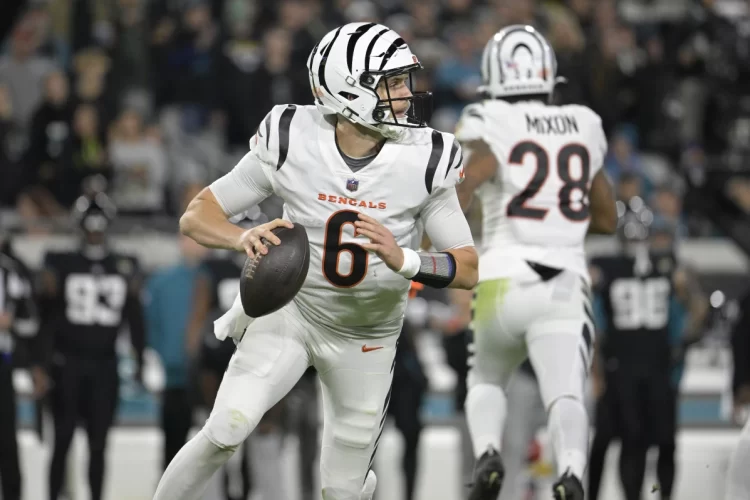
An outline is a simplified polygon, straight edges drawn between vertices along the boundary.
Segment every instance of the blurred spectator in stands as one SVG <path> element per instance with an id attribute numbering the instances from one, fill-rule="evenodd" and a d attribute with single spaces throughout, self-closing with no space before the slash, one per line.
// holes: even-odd
<path id="1" fill-rule="evenodd" d="M 155 48 L 153 69 L 157 88 L 156 102 L 159 107 L 170 104 L 179 106 L 184 129 L 190 133 L 197 133 L 210 123 L 217 104 L 218 95 L 217 68 L 219 45 L 219 28 L 212 18 L 209 4 L 201 0 L 197 0 L 188 4 L 182 15 L 180 25 L 175 25 L 171 19 L 166 19 L 159 24 L 154 35 Z"/>
<path id="2" fill-rule="evenodd" d="M 440 25 L 444 26 L 449 24 L 456 23 L 466 24 L 474 22 L 473 4 L 472 0 L 446 0 L 444 3 L 443 8 L 439 15 L 440 21 Z"/>
<path id="3" fill-rule="evenodd" d="M 619 182 L 615 183 L 616 189 L 617 200 L 624 201 L 626 202 L 636 197 L 643 199 L 643 177 L 637 174 L 630 172 L 625 172 L 619 176 Z"/>
<path id="4" fill-rule="evenodd" d="M 658 148 L 664 150 L 680 144 L 679 126 L 672 126 L 672 115 L 666 112 L 667 107 L 665 101 L 671 94 L 674 83 L 670 66 L 665 59 L 664 41 L 657 31 L 650 29 L 642 29 L 646 34 L 642 37 L 641 44 L 644 48 L 632 54 L 634 67 L 632 78 L 632 90 L 635 94 L 635 100 L 630 111 L 633 121 L 638 127 L 641 148 L 651 150 Z M 627 114 L 623 119 L 631 119 Z"/>
<path id="5" fill-rule="evenodd" d="M 384 20 L 384 24 L 399 33 L 415 54 L 418 54 L 420 61 L 427 71 L 416 72 L 415 77 L 418 79 L 426 77 L 428 72 L 439 65 L 442 61 L 449 49 L 443 41 L 437 38 L 419 38 L 415 32 L 415 20 L 411 15 L 404 13 L 399 13 L 391 16 Z M 428 90 L 433 90 L 431 86 Z"/>
<path id="6" fill-rule="evenodd" d="M 370 0 L 353 0 L 346 9 L 343 10 L 343 18 L 345 23 L 356 22 L 373 22 L 380 23 L 378 9 Z"/>
<path id="7" fill-rule="evenodd" d="M 142 117 L 136 110 L 125 110 L 112 128 L 109 142 L 110 158 L 113 168 L 112 198 L 120 212 L 141 215 L 160 213 L 165 207 L 165 188 L 168 176 L 166 159 L 162 145 L 146 134 Z"/>
<path id="8" fill-rule="evenodd" d="M 63 204 L 69 206 L 81 193 L 81 187 L 85 179 L 95 175 L 103 175 L 107 180 L 111 179 L 111 169 L 108 158 L 105 140 L 100 127 L 97 109 L 92 104 L 80 104 L 75 111 L 73 119 L 73 133 L 71 149 L 72 161 L 70 174 L 65 178 L 64 192 L 61 197 Z"/>
<path id="9" fill-rule="evenodd" d="M 601 116 L 605 132 L 611 133 L 615 126 L 629 113 L 636 101 L 636 95 L 630 79 L 636 68 L 638 50 L 634 32 L 618 20 L 613 0 L 602 0 L 596 5 L 595 26 L 595 34 L 589 45 L 589 52 L 586 63 L 590 70 L 587 85 L 589 92 L 588 100 L 591 107 Z"/>
<path id="10" fill-rule="evenodd" d="M 54 64 L 51 59 L 37 55 L 39 41 L 34 28 L 28 18 L 23 18 L 11 35 L 8 53 L 0 58 L 0 81 L 8 86 L 12 97 L 13 111 L 13 117 L 17 125 L 25 129 L 29 126 L 34 113 L 42 101 L 44 93 L 44 81 L 46 77 L 54 68 Z"/>
<path id="11" fill-rule="evenodd" d="M 653 200 L 650 204 L 653 208 L 656 216 L 661 219 L 670 227 L 675 228 L 674 234 L 676 239 L 687 237 L 687 225 L 685 219 L 684 221 L 682 198 L 678 190 L 668 183 L 657 188 L 652 196 Z"/>
<path id="12" fill-rule="evenodd" d="M 439 28 L 441 25 L 438 20 L 440 9 L 435 0 L 412 0 L 405 3 L 412 20 L 412 31 L 415 37 L 421 39 L 433 39 L 440 37 Z"/>
<path id="13" fill-rule="evenodd" d="M 562 104 L 585 104 L 586 91 L 585 87 L 587 70 L 583 55 L 586 43 L 584 34 L 575 16 L 568 9 L 561 7 L 548 7 L 548 14 L 550 20 L 548 38 L 555 52 L 558 65 L 557 74 L 565 78 L 566 82 L 556 87 L 555 97 L 556 101 Z"/>
<path id="14" fill-rule="evenodd" d="M 280 28 L 272 28 L 265 33 L 262 49 L 262 59 L 259 66 L 251 44 L 244 49 L 247 60 L 240 59 L 241 54 L 225 54 L 224 71 L 221 81 L 221 108 L 227 117 L 227 139 L 230 147 L 246 150 L 249 138 L 253 135 L 272 106 L 285 103 L 310 104 L 312 100 L 306 68 L 292 65 L 290 59 L 292 51 L 292 39 L 289 32 Z"/>
<path id="15" fill-rule="evenodd" d="M 289 31 L 292 35 L 292 53 L 291 58 L 293 67 L 304 67 L 311 51 L 315 45 L 325 33 L 326 28 L 321 32 L 321 23 L 315 18 L 313 2 L 302 0 L 281 0 L 278 10 L 278 22 L 281 27 Z"/>
<path id="16" fill-rule="evenodd" d="M 64 213 L 63 195 L 62 188 L 68 178 L 70 167 L 71 125 L 73 109 L 69 97 L 68 79 L 65 74 L 59 71 L 48 73 L 44 86 L 45 92 L 44 100 L 34 114 L 31 125 L 30 146 L 24 160 L 27 170 L 27 178 L 28 188 L 22 198 L 21 210 L 23 216 L 29 218 L 60 215 Z"/>
<path id="17" fill-rule="evenodd" d="M 14 207 L 19 193 L 23 186 L 24 177 L 22 165 L 19 160 L 18 155 L 13 146 L 13 133 L 16 127 L 13 117 L 13 106 L 9 89 L 5 84 L 0 84 L 0 209 L 7 207 Z"/>
<path id="18" fill-rule="evenodd" d="M 112 54 L 112 67 L 111 90 L 117 95 L 123 94 L 129 90 L 146 88 L 149 82 L 149 65 L 148 28 L 146 16 L 146 0 L 118 0 L 114 17 L 117 21 L 116 29 L 116 43 L 113 47 Z"/>
<path id="19" fill-rule="evenodd" d="M 568 0 L 567 3 L 572 12 L 578 20 L 584 36 L 587 39 L 593 38 L 594 34 L 594 0 Z"/>
<path id="20" fill-rule="evenodd" d="M 624 125 L 619 127 L 611 137 L 609 149 L 605 158 L 604 167 L 607 174 L 614 184 L 618 184 L 622 175 L 628 173 L 641 177 L 642 181 L 640 196 L 648 196 L 652 188 L 651 184 L 644 171 L 643 164 L 637 149 L 638 143 L 638 133 L 636 127 L 629 125 Z"/>
<path id="21" fill-rule="evenodd" d="M 74 79 L 73 99 L 77 104 L 84 103 L 95 106 L 99 120 L 99 127 L 102 132 L 106 131 L 110 123 L 116 116 L 115 107 L 112 101 L 113 93 L 111 89 L 107 89 L 107 80 L 112 77 L 110 71 L 111 61 L 104 51 L 98 48 L 90 48 L 78 52 L 73 59 Z"/>
<path id="22" fill-rule="evenodd" d="M 529 24 L 543 32 L 546 32 L 547 22 L 544 15 L 544 11 L 536 0 L 494 0 L 494 7 L 503 26 L 515 24 Z"/>
<path id="23" fill-rule="evenodd" d="M 219 75 L 219 91 L 220 101 L 219 108 L 226 118 L 226 139 L 230 150 L 236 148 L 246 151 L 249 138 L 253 135 L 261 120 L 270 107 L 266 109 L 263 99 L 256 99 L 252 91 L 248 91 L 255 81 L 257 70 L 263 62 L 264 48 L 253 28 L 257 14 L 254 8 L 234 13 L 234 18 L 229 20 L 230 14 L 240 8 L 234 8 L 234 3 L 227 5 L 228 38 L 223 44 L 218 67 Z"/>
<path id="24" fill-rule="evenodd" d="M 435 74 L 434 89 L 437 101 L 441 107 L 451 108 L 458 116 L 465 105 L 473 101 L 476 97 L 477 89 L 481 82 L 480 67 L 481 56 L 476 46 L 470 25 L 455 26 L 450 36 L 451 55 L 444 58 L 442 63 L 437 67 Z"/>

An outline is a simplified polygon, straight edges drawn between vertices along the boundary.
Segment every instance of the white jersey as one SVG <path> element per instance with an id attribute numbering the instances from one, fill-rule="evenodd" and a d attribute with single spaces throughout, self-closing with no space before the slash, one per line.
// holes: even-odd
<path id="1" fill-rule="evenodd" d="M 497 175 L 478 189 L 483 213 L 483 232 L 479 271 L 479 281 L 521 275 L 529 270 L 524 260 L 556 268 L 572 270 L 587 277 L 583 243 L 590 221 L 588 194 L 593 178 L 602 167 L 607 145 L 599 116 L 587 107 L 574 105 L 554 106 L 534 101 L 524 101 L 513 104 L 500 100 L 489 100 L 466 107 L 457 128 L 457 137 L 464 144 L 478 140 L 485 141 L 498 160 Z"/>
<path id="2" fill-rule="evenodd" d="M 311 249 L 309 274 L 295 301 L 302 314 L 312 321 L 343 335 L 365 336 L 384 336 L 400 331 L 410 282 L 390 269 L 376 254 L 365 251 L 359 244 L 370 242 L 365 236 L 354 237 L 354 224 L 360 212 L 373 217 L 391 231 L 400 246 L 417 250 L 424 228 L 439 251 L 473 245 L 468 225 L 459 206 L 454 186 L 463 176 L 461 147 L 452 135 L 427 128 L 407 129 L 398 141 L 387 141 L 371 163 L 354 173 L 344 160 L 336 145 L 334 123 L 312 106 L 281 105 L 273 108 L 250 141 L 251 152 L 228 174 L 211 185 L 212 191 L 227 214 L 233 215 L 274 192 L 284 200 L 284 218 L 306 227 Z"/>

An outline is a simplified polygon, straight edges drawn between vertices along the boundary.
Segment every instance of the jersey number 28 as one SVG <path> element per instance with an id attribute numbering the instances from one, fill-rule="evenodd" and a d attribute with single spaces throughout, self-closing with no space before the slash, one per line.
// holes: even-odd
<path id="1" fill-rule="evenodd" d="M 572 143 L 565 146 L 559 151 L 556 161 L 557 174 L 564 185 L 560 190 L 558 205 L 560 212 L 568 219 L 575 222 L 579 222 L 587 220 L 589 216 L 589 207 L 586 199 L 588 195 L 590 175 L 590 156 L 587 148 L 581 144 Z M 527 153 L 535 156 L 537 168 L 533 177 L 526 187 L 509 202 L 506 213 L 510 217 L 519 217 L 537 220 L 544 220 L 549 209 L 530 206 L 527 202 L 539 192 L 550 174 L 550 160 L 547 151 L 537 143 L 530 141 L 524 141 L 517 144 L 511 151 L 509 157 L 509 165 L 521 165 Z M 571 161 L 572 157 L 579 157 L 581 165 L 581 175 L 575 180 L 571 173 Z M 579 190 L 581 194 L 580 202 L 577 208 L 572 207 L 573 200 L 571 198 L 574 190 Z"/>

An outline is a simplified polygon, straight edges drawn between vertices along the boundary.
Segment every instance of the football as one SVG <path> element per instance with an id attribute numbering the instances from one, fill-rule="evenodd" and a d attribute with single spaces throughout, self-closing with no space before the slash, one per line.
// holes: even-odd
<path id="1" fill-rule="evenodd" d="M 298 292 L 305 280 L 309 269 L 310 251 L 307 233 L 302 225 L 296 224 L 291 228 L 281 227 L 271 230 L 282 242 L 278 246 L 267 244 L 268 254 L 259 254 L 252 258 L 247 257 L 240 279 L 240 291 L 243 308 L 246 314 L 253 318 L 261 317 L 280 309 L 290 302 Z"/>

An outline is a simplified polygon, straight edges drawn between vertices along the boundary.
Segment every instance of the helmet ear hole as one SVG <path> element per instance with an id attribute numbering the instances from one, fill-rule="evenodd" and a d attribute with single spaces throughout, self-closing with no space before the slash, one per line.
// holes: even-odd
<path id="1" fill-rule="evenodd" d="M 353 101 L 360 97 L 355 94 L 343 91 L 340 91 L 339 94 L 340 95 L 346 99 L 350 101 Z"/>

